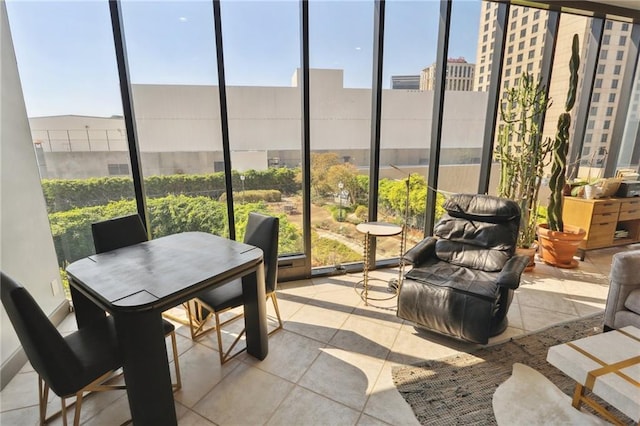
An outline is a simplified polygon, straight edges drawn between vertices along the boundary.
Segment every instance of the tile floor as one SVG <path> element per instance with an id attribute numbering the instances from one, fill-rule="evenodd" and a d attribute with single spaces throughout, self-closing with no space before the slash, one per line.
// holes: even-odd
<path id="1" fill-rule="evenodd" d="M 416 329 L 396 316 L 392 308 L 396 300 L 372 302 L 379 306 L 366 306 L 353 286 L 362 275 L 355 274 L 282 283 L 277 292 L 285 329 L 270 336 L 270 354 L 262 363 L 244 353 L 222 367 L 219 363 L 215 333 L 196 343 L 192 342 L 186 327 L 178 327 L 178 341 L 183 388 L 175 394 L 177 416 L 181 425 L 237 424 L 300 425 L 412 425 L 418 422 L 392 383 L 391 370 L 393 366 L 440 358 L 477 347 Z M 560 323 L 603 311 L 608 289 L 608 277 L 612 254 L 621 250 L 639 249 L 640 245 L 590 252 L 575 270 L 557 269 L 538 263 L 533 272 L 524 275 L 509 312 L 510 326 L 504 333 L 492 339 L 493 343 Z M 0 422 L 3 426 L 36 424 L 38 419 L 37 396 L 37 376 L 28 364 L 0 393 L 1 412 Z M 130 418 L 125 391 L 96 393 L 84 401 L 81 422 L 92 425 L 116 425 L 124 423 Z M 71 314 L 59 327 L 63 333 L 72 331 L 76 321 Z M 373 276 L 386 280 L 397 275 L 397 270 L 373 271 Z M 59 408 L 59 399 L 51 395 L 49 413 Z M 242 325 L 241 321 L 226 330 L 228 339 Z M 376 281 L 371 284 L 382 289 L 383 284 Z M 272 323 L 272 305 L 268 303 Z M 52 424 L 62 424 L 60 417 Z"/>

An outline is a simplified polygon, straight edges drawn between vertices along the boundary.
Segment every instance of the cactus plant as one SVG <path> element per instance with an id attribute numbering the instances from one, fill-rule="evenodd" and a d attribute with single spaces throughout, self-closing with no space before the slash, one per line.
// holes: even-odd
<path id="1" fill-rule="evenodd" d="M 569 140 L 569 130 L 571 123 L 571 116 L 570 112 L 574 105 L 576 98 L 578 78 L 578 69 L 580 64 L 578 35 L 574 33 L 572 45 L 572 55 L 569 63 L 570 73 L 570 78 L 567 99 L 565 105 L 565 111 L 559 116 L 556 135 L 553 143 L 552 152 L 552 163 L 551 176 L 549 181 L 549 185 L 551 193 L 547 209 L 548 225 L 550 230 L 562 232 L 563 230 L 562 214 L 563 202 L 563 190 L 566 183 L 566 178 L 567 160 Z"/>
<path id="2" fill-rule="evenodd" d="M 539 189 L 545 168 L 548 164 L 548 156 L 552 141 L 543 139 L 540 125 L 544 114 L 551 104 L 544 85 L 530 74 L 525 72 L 520 78 L 517 85 L 507 91 L 505 99 L 500 108 L 501 122 L 498 133 L 498 139 L 493 157 L 500 162 L 500 177 L 497 196 L 508 198 L 518 203 L 521 209 L 521 220 L 517 243 L 518 247 L 529 248 L 535 242 L 536 234 Z"/>

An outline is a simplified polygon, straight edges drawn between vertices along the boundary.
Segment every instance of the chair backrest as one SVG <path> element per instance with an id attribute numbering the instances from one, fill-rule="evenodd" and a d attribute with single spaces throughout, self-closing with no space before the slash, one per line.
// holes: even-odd
<path id="1" fill-rule="evenodd" d="M 68 388 L 74 377 L 80 376 L 82 365 L 65 340 L 51 322 L 27 290 L 4 273 L 0 271 L 0 295 L 2 303 L 15 330 L 21 344 L 33 368 L 45 381 L 56 394 L 63 395 L 69 392 Z"/>
<path id="2" fill-rule="evenodd" d="M 142 221 L 139 216 L 136 214 L 111 219 L 91 224 L 95 249 L 97 254 L 143 242 L 149 239 Z"/>
<path id="3" fill-rule="evenodd" d="M 269 293 L 275 291 L 277 283 L 277 270 L 278 250 L 279 228 L 279 218 L 251 212 L 249 216 L 244 239 L 244 243 L 256 246 L 263 250 L 264 258 L 266 292 Z"/>
<path id="4" fill-rule="evenodd" d="M 520 209 L 517 203 L 511 200 L 487 195 L 475 194 L 456 194 L 447 199 L 443 206 L 447 212 L 434 228 L 434 234 L 439 238 L 436 244 L 436 256 L 442 260 L 458 265 L 490 272 L 501 270 L 507 260 L 513 256 L 515 252 L 520 221 Z"/>

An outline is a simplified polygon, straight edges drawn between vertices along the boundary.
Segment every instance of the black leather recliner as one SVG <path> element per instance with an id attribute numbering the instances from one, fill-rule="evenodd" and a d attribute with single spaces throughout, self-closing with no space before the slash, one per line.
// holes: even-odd
<path id="1" fill-rule="evenodd" d="M 446 200 L 444 207 L 447 212 L 434 228 L 434 237 L 427 237 L 404 255 L 404 260 L 414 266 L 407 274 L 399 290 L 397 316 L 416 323 L 419 327 L 466 341 L 483 344 L 487 343 L 489 338 L 504 331 L 507 326 L 507 313 L 513 297 L 513 291 L 519 286 L 521 274 L 528 263 L 527 256 L 516 256 L 515 251 L 520 219 L 520 208 L 514 201 L 486 195 L 466 194 L 456 194 Z"/>

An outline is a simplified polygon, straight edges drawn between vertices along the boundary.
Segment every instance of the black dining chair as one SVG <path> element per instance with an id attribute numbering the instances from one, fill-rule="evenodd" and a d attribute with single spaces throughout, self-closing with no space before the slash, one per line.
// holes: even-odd
<path id="1" fill-rule="evenodd" d="M 111 385 L 107 383 L 122 366 L 122 362 L 112 317 L 107 317 L 66 336 L 62 336 L 26 289 L 4 273 L 0 271 L 0 298 L 30 363 L 38 375 L 38 392 L 40 423 L 42 425 L 61 414 L 63 419 L 63 425 L 67 425 L 67 399 L 76 396 L 74 420 L 73 424 L 77 426 L 79 422 L 84 393 L 88 392 L 121 389 L 125 389 L 124 385 Z M 48 418 L 46 416 L 49 388 L 61 398 L 61 410 Z"/>
<path id="2" fill-rule="evenodd" d="M 242 281 L 238 279 L 200 294 L 193 301 L 188 304 L 188 310 L 192 339 L 197 339 L 215 330 L 217 334 L 219 353 L 221 364 L 225 363 L 243 351 L 238 351 L 231 355 L 229 355 L 245 333 L 244 328 L 227 350 L 223 350 L 221 326 L 243 317 L 243 312 L 227 320 L 220 322 L 220 315 L 228 310 L 244 305 Z M 273 303 L 279 326 L 269 333 L 269 335 L 283 327 L 276 296 L 279 224 L 278 218 L 250 212 L 245 235 L 244 242 L 262 249 L 264 258 L 266 297 L 271 299 Z M 207 321 L 213 317 L 215 321 L 215 326 L 206 328 Z"/>
<path id="3" fill-rule="evenodd" d="M 94 223 L 91 226 L 95 250 L 97 254 L 148 241 L 148 237 L 144 226 L 139 216 L 135 213 L 134 215 L 124 216 Z M 175 327 L 170 321 L 163 319 L 163 327 L 165 336 L 170 336 L 171 340 L 173 353 L 176 383 L 172 385 L 175 391 L 181 389 L 181 379 L 177 346 Z"/>

